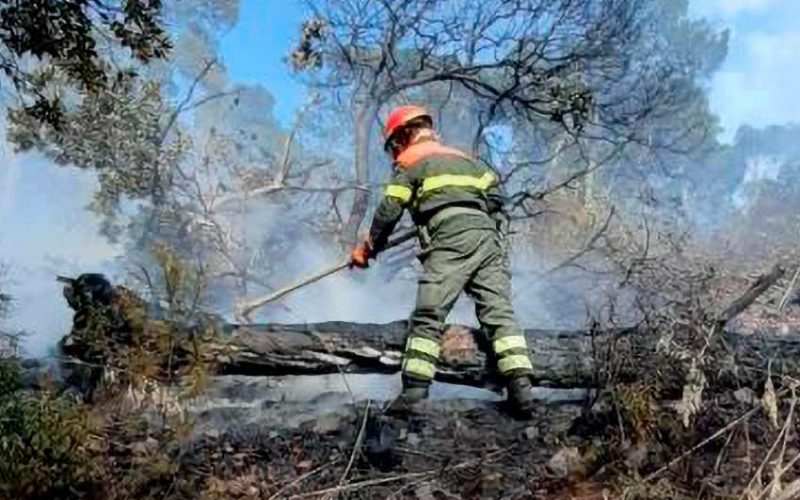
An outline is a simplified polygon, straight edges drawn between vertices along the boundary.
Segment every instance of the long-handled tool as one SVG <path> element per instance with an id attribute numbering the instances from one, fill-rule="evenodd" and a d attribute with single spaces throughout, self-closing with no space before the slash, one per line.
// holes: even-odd
<path id="1" fill-rule="evenodd" d="M 350 258 L 332 266 L 299 281 L 266 295 L 238 303 L 235 308 L 235 316 L 238 321 L 250 321 L 249 317 L 252 312 L 269 303 L 279 299 L 292 292 L 298 289 L 318 281 L 326 277 L 336 273 L 350 266 Z M 416 233 L 412 230 L 389 241 L 384 249 L 394 248 L 415 237 Z"/>

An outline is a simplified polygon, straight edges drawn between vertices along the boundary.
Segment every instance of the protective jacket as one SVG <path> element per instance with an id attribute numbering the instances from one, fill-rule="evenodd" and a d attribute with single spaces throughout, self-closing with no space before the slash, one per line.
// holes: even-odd
<path id="1" fill-rule="evenodd" d="M 488 214 L 493 218 L 481 217 L 461 218 L 467 224 L 477 228 L 495 229 L 503 211 L 504 195 L 499 183 L 499 176 L 491 167 L 459 150 L 445 146 L 433 139 L 411 145 L 395 161 L 393 176 L 385 188 L 384 196 L 376 210 L 370 230 L 373 251 L 378 254 L 383 248 L 405 209 L 409 210 L 415 225 L 423 228 L 429 225 L 434 216 L 445 208 L 458 207 Z"/>

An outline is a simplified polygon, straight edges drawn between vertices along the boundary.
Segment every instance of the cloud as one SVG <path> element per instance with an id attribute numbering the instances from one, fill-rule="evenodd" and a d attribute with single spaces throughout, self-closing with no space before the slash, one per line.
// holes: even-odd
<path id="1" fill-rule="evenodd" d="M 691 9 L 698 15 L 703 17 L 718 18 L 730 18 L 742 14 L 765 10 L 787 1 L 788 0 L 699 0 L 691 2 Z"/>
<path id="2" fill-rule="evenodd" d="M 796 47 L 800 46 L 800 31 L 787 31 L 782 33 L 772 34 L 756 33 L 742 37 L 740 44 L 743 48 L 742 61 L 733 68 L 722 70 L 715 77 L 712 84 L 711 101 L 712 109 L 719 115 L 726 130 L 723 136 L 723 140 L 730 140 L 738 127 L 744 124 L 761 127 L 773 124 L 782 124 L 800 119 L 800 87 L 796 83 L 800 78 L 800 67 L 797 63 Z"/>

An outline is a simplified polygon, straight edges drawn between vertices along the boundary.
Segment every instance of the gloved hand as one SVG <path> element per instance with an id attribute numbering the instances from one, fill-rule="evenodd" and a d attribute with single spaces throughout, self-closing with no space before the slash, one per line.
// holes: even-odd
<path id="1" fill-rule="evenodd" d="M 368 260 L 372 257 L 372 247 L 370 239 L 366 238 L 352 250 L 350 260 L 350 267 L 358 267 L 364 269 L 368 268 L 369 266 Z"/>

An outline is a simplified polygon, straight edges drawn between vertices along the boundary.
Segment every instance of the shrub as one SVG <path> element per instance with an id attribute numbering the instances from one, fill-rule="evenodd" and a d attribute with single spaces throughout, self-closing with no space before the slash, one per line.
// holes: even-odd
<path id="1" fill-rule="evenodd" d="M 0 358 L 0 400 L 20 389 L 22 385 L 22 379 L 18 360 L 13 358 Z"/>
<path id="2" fill-rule="evenodd" d="M 74 497 L 73 492 L 84 488 L 91 483 L 94 470 L 92 463 L 92 453 L 88 446 L 91 434 L 88 413 L 86 407 L 65 396 L 57 396 L 48 392 L 30 393 L 26 391 L 7 389 L 15 384 L 13 370 L 7 362 L 0 370 L 0 384 L 4 388 L 0 398 L 0 497 L 17 499 L 60 498 Z"/>

